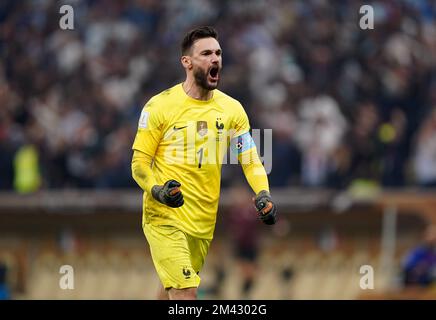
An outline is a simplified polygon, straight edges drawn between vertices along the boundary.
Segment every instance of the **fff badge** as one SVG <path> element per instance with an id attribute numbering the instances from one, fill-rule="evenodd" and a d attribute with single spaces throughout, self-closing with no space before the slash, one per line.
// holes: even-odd
<path id="1" fill-rule="evenodd" d="M 202 137 L 206 135 L 208 131 L 207 121 L 197 121 L 197 133 Z"/>

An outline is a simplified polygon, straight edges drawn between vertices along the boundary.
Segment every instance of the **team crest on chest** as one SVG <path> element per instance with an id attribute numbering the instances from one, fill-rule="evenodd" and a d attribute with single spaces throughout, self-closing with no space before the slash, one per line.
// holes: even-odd
<path id="1" fill-rule="evenodd" d="M 205 136 L 207 134 L 208 130 L 207 122 L 205 121 L 197 121 L 197 133 L 201 136 Z"/>

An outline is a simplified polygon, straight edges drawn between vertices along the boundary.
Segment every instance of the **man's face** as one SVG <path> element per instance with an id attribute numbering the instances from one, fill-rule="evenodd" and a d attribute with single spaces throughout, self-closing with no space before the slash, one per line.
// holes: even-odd
<path id="1" fill-rule="evenodd" d="M 217 88 L 220 79 L 219 75 L 222 68 L 222 52 L 219 44 L 217 40 L 213 38 L 203 38 L 195 41 L 191 49 L 191 53 L 190 57 L 192 62 L 192 71 L 197 85 L 206 90 L 212 90 Z"/>

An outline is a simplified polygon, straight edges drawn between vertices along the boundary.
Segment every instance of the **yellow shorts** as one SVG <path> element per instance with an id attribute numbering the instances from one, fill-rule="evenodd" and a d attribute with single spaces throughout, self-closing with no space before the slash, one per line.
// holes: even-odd
<path id="1" fill-rule="evenodd" d="M 200 278 L 198 274 L 202 268 L 208 251 L 211 240 L 195 238 L 175 227 L 171 226 L 154 226 L 150 224 L 144 224 L 143 228 L 145 236 L 149 244 L 153 262 L 159 277 L 165 289 L 173 288 L 180 289 L 194 287 L 198 287 L 200 283 Z"/>

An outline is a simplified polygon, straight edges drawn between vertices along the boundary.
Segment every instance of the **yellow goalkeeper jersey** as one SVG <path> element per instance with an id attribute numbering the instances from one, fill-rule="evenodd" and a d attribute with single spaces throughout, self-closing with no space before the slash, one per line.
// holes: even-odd
<path id="1" fill-rule="evenodd" d="M 249 133 L 250 126 L 246 113 L 241 104 L 236 100 L 218 90 L 213 90 L 213 97 L 207 101 L 196 100 L 187 95 L 183 89 L 181 83 L 151 98 L 142 110 L 138 125 L 138 129 L 132 149 L 140 151 L 154 160 L 151 167 L 157 184 L 162 185 L 168 180 L 174 179 L 181 183 L 181 188 L 184 198 L 184 205 L 178 208 L 171 208 L 160 203 L 152 197 L 150 190 L 144 190 L 143 201 L 143 223 L 150 223 L 154 225 L 170 225 L 175 226 L 187 233 L 199 238 L 212 239 L 216 220 L 219 199 L 221 175 L 221 166 L 224 161 L 231 162 L 231 156 L 226 154 L 230 141 L 236 141 L 234 148 L 239 155 L 255 147 Z"/>

